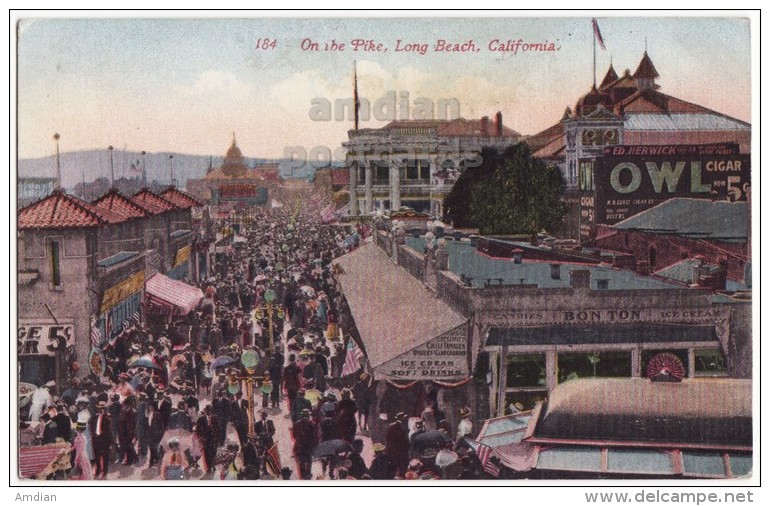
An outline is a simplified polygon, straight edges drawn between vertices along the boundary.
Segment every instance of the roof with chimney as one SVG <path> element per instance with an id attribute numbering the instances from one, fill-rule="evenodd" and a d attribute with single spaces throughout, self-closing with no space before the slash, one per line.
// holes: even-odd
<path id="1" fill-rule="evenodd" d="M 68 194 L 61 190 L 54 190 L 49 196 L 34 203 L 18 211 L 17 224 L 19 230 L 53 228 L 57 229 L 70 228 L 85 228 L 94 227 L 124 222 L 125 218 L 121 215 L 102 207 L 95 206 Z"/>
<path id="2" fill-rule="evenodd" d="M 93 201 L 92 204 L 100 208 L 106 209 L 122 216 L 127 219 L 139 218 L 148 216 L 150 213 L 139 205 L 122 195 L 117 189 L 113 188 L 101 197 Z"/>
<path id="3" fill-rule="evenodd" d="M 173 204 L 180 209 L 189 209 L 195 207 L 202 207 L 201 203 L 187 193 L 177 189 L 175 187 L 171 187 L 161 192 L 160 196 Z"/>

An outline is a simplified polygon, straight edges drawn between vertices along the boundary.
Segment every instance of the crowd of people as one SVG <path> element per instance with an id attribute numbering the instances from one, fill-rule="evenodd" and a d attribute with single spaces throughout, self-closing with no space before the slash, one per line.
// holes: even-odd
<path id="1" fill-rule="evenodd" d="M 289 479 L 293 474 L 300 479 L 409 479 L 481 477 L 481 466 L 461 436 L 454 442 L 445 420 L 427 414 L 411 424 L 403 413 L 387 429 L 385 444 L 373 444 L 374 457 L 368 464 L 363 457 L 370 408 L 374 397 L 373 379 L 361 368 L 348 378 L 341 378 L 346 350 L 343 337 L 356 333 L 344 295 L 338 289 L 333 276 L 332 260 L 358 246 L 365 231 L 321 224 L 299 201 L 293 206 L 261 211 L 246 222 L 219 224 L 230 232 L 224 252 L 217 253 L 210 277 L 198 283 L 205 296 L 194 312 L 162 321 L 146 321 L 132 327 L 104 349 L 107 366 L 103 375 L 71 379 L 68 385 L 46 384 L 33 402 L 29 420 L 39 422 L 29 442 L 45 444 L 57 441 L 71 442 L 71 469 L 64 477 L 72 479 L 106 479 L 112 465 L 156 468 L 160 479 L 183 479 L 195 476 L 225 479 Z M 282 464 L 276 450 L 278 437 L 290 437 L 296 470 Z M 280 414 L 291 419 L 290 433 L 279 436 L 273 418 Z M 442 431 L 446 439 L 426 446 L 419 436 L 427 431 Z M 457 463 L 451 477 L 440 463 L 450 451 Z M 313 461 L 321 461 L 321 475 L 313 477 Z M 254 386 L 251 407 L 246 384 Z M 246 351 L 257 360 L 246 362 Z"/>

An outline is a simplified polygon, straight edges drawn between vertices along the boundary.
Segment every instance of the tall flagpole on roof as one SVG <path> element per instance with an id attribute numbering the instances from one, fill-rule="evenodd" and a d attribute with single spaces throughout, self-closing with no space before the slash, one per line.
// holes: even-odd
<path id="1" fill-rule="evenodd" d="M 354 59 L 354 127 L 355 131 L 358 131 L 359 125 L 359 113 L 360 103 L 358 94 L 357 81 L 357 77 L 356 62 Z"/>

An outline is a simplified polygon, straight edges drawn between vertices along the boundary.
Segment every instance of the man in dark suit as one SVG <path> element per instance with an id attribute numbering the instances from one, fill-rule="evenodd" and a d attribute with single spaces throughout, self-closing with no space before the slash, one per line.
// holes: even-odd
<path id="1" fill-rule="evenodd" d="M 263 450 L 269 450 L 274 444 L 273 436 L 275 435 L 276 429 L 273 421 L 268 418 L 268 413 L 266 410 L 262 410 L 260 414 L 260 420 L 256 421 L 254 429 L 258 437 L 258 441 Z"/>
<path id="2" fill-rule="evenodd" d="M 405 428 L 408 418 L 405 413 L 401 412 L 396 415 L 396 420 L 389 425 L 386 430 L 385 437 L 386 443 L 385 443 L 387 455 L 389 456 L 397 470 L 398 476 L 403 476 L 407 470 L 409 458 L 409 443 L 408 432 Z"/>
<path id="3" fill-rule="evenodd" d="M 120 415 L 119 424 L 119 430 L 118 437 L 120 446 L 119 459 L 125 459 L 124 463 L 130 465 L 134 463 L 137 458 L 134 443 L 136 440 L 136 423 L 137 418 L 136 411 L 134 407 L 135 401 L 133 396 L 128 396 L 123 403 L 123 408 Z"/>
<path id="4" fill-rule="evenodd" d="M 221 390 L 217 392 L 217 397 L 212 401 L 211 406 L 212 412 L 217 418 L 220 423 L 218 425 L 216 434 L 218 446 L 223 446 L 226 438 L 226 426 L 229 418 L 230 402 L 225 397 L 225 390 Z"/>
<path id="5" fill-rule="evenodd" d="M 93 448 L 95 457 L 94 477 L 99 478 L 105 478 L 108 471 L 111 450 L 114 441 L 112 431 L 112 421 L 106 412 L 107 406 L 106 402 L 101 401 L 96 404 L 96 414 L 89 419 L 89 428 L 92 435 Z"/>
<path id="6" fill-rule="evenodd" d="M 70 416 L 68 414 L 66 405 L 60 402 L 56 406 L 56 414 L 52 419 L 57 427 L 57 437 L 61 438 L 65 441 L 70 442 L 72 441 L 72 424 Z"/>
<path id="7" fill-rule="evenodd" d="M 242 395 L 239 391 L 230 402 L 229 413 L 229 418 L 235 429 L 239 439 L 240 446 L 243 447 L 247 444 L 248 420 L 248 404 L 246 400 L 242 399 Z"/>
<path id="8" fill-rule="evenodd" d="M 192 423 L 189 416 L 185 410 L 185 403 L 181 400 L 177 405 L 177 407 L 173 409 L 170 417 L 168 429 L 181 429 L 191 433 L 192 429 Z"/>
<path id="9" fill-rule="evenodd" d="M 204 449 L 204 454 L 206 473 L 212 473 L 216 470 L 214 465 L 218 446 L 217 437 L 219 422 L 218 418 L 212 414 L 211 406 L 207 405 L 203 410 L 201 415 L 196 422 L 196 429 Z"/>
<path id="10" fill-rule="evenodd" d="M 57 426 L 50 416 L 49 412 L 45 412 L 39 419 L 42 424 L 41 444 L 44 445 L 52 443 L 56 443 L 55 442 L 57 435 Z"/>
<path id="11" fill-rule="evenodd" d="M 313 453 L 318 444 L 318 437 L 316 425 L 310 419 L 310 410 L 304 409 L 301 413 L 300 418 L 294 425 L 292 429 L 292 434 L 294 438 L 294 454 L 298 467 L 298 473 L 301 479 L 306 480 L 312 479 L 312 474 L 311 470 Z"/>
<path id="12" fill-rule="evenodd" d="M 149 457 L 148 468 L 151 468 L 160 462 L 159 448 L 165 429 L 160 412 L 157 412 L 155 406 L 150 402 L 147 407 L 144 424 L 145 424 L 144 430 L 147 441 L 149 452 Z"/>
<path id="13" fill-rule="evenodd" d="M 164 433 L 167 428 L 169 423 L 172 407 L 171 401 L 167 395 L 165 395 L 165 390 L 163 386 L 159 386 L 156 390 L 156 411 L 159 416 Z"/>

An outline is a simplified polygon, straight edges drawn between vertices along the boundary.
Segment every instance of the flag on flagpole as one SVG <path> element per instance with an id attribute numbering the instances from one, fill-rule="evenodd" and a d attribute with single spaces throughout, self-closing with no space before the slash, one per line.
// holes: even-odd
<path id="1" fill-rule="evenodd" d="M 111 337 L 113 329 L 113 325 L 111 312 L 109 311 L 108 311 L 106 316 L 105 331 L 105 338 L 109 341 Z"/>
<path id="2" fill-rule="evenodd" d="M 265 465 L 268 472 L 270 474 L 275 478 L 281 479 L 281 463 L 280 456 L 277 444 L 274 444 L 270 449 L 266 451 L 265 456 Z"/>
<path id="3" fill-rule="evenodd" d="M 92 345 L 98 348 L 102 341 L 102 337 L 100 329 L 98 327 L 98 321 L 96 316 L 91 316 L 91 337 Z"/>
<path id="4" fill-rule="evenodd" d="M 364 357 L 364 353 L 357 345 L 353 339 L 349 338 L 347 346 L 346 358 L 341 372 L 341 376 L 344 376 L 352 374 L 358 371 L 361 367 L 360 360 Z"/>
<path id="5" fill-rule="evenodd" d="M 465 438 L 465 440 L 474 450 L 482 465 L 485 472 L 495 477 L 499 477 L 500 469 L 495 463 L 490 460 L 492 456 L 496 455 L 495 450 L 491 447 L 478 442 L 469 438 Z"/>
<path id="6" fill-rule="evenodd" d="M 592 25 L 595 36 L 598 43 L 602 50 L 606 50 L 605 44 L 598 25 L 597 21 L 594 17 L 592 20 Z"/>

